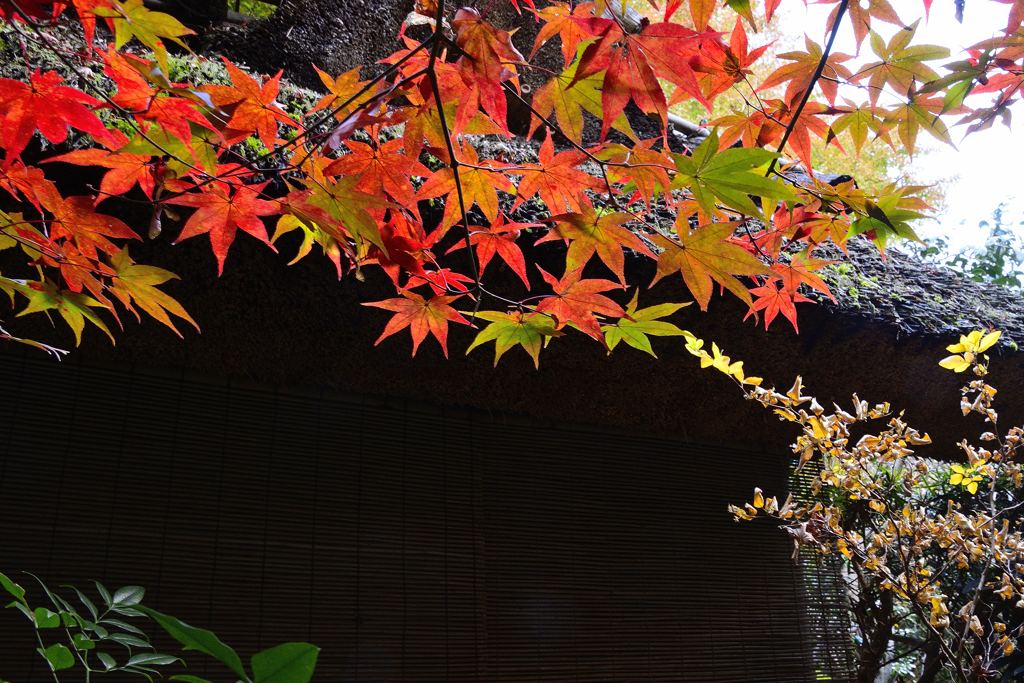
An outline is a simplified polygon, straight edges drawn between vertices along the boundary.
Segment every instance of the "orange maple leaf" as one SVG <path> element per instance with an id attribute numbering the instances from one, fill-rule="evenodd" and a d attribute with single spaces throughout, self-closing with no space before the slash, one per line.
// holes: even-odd
<path id="1" fill-rule="evenodd" d="M 820 117 L 837 113 L 836 109 L 818 102 L 808 102 L 800 113 L 799 117 L 794 123 L 792 120 L 795 110 L 780 100 L 765 100 L 764 105 L 771 108 L 769 112 L 773 119 L 792 126 L 792 132 L 786 145 L 794 151 L 808 172 L 812 172 L 812 133 L 821 139 L 826 140 L 826 145 L 833 144 L 845 153 L 845 151 L 836 136 L 831 135 L 828 123 Z"/>
<path id="2" fill-rule="evenodd" d="M 467 213 L 475 202 L 491 223 L 496 220 L 499 212 L 498 189 L 514 195 L 515 188 L 507 177 L 500 172 L 508 165 L 492 160 L 480 160 L 474 148 L 467 141 L 463 141 L 462 146 L 463 161 L 469 164 L 460 166 L 459 172 L 463 197 Z M 455 172 L 450 166 L 439 170 L 426 180 L 416 195 L 416 199 L 428 199 L 447 194 L 443 216 L 436 241 L 453 225 L 462 219 L 459 197 L 459 189 L 455 180 Z"/>
<path id="3" fill-rule="evenodd" d="M 620 212 L 599 215 L 586 198 L 579 213 L 570 213 L 557 215 L 544 220 L 556 223 L 546 235 L 537 240 L 536 244 L 559 239 L 569 240 L 570 244 L 566 258 L 566 270 L 580 270 L 595 253 L 610 270 L 618 277 L 621 284 L 625 288 L 623 245 L 652 258 L 656 258 L 655 254 L 632 232 L 621 226 L 634 219 L 631 214 Z"/>
<path id="4" fill-rule="evenodd" d="M 568 323 L 573 323 L 582 331 L 606 345 L 606 341 L 595 314 L 619 318 L 627 316 L 625 310 L 612 300 L 600 294 L 600 292 L 621 288 L 618 284 L 602 279 L 593 279 L 581 280 L 582 267 L 566 271 L 560 281 L 537 266 L 545 281 L 554 289 L 554 295 L 541 300 L 537 307 L 538 311 L 553 316 L 556 322 L 555 329 L 559 330 Z"/>
<path id="5" fill-rule="evenodd" d="M 568 150 L 555 155 L 551 133 L 549 129 L 547 136 L 539 151 L 539 164 L 525 164 L 509 172 L 524 176 L 518 185 L 517 196 L 513 210 L 534 196 L 538 194 L 551 213 L 559 213 L 565 211 L 579 211 L 581 198 L 585 190 L 598 191 L 604 186 L 597 178 L 576 168 L 588 159 L 585 153 L 577 150 Z"/>
<path id="6" fill-rule="evenodd" d="M 209 232 L 213 252 L 218 262 L 218 275 L 222 274 L 225 258 L 239 228 L 260 240 L 276 251 L 269 239 L 264 224 L 258 217 L 278 214 L 282 211 L 277 204 L 258 198 L 266 182 L 251 186 L 236 184 L 231 192 L 227 183 L 212 182 L 202 186 L 201 193 L 188 194 L 165 200 L 167 203 L 198 208 L 188 220 L 174 243 Z"/>
<path id="7" fill-rule="evenodd" d="M 256 133 L 267 149 L 271 150 L 276 147 L 278 123 L 299 127 L 276 103 L 283 71 L 279 71 L 274 77 L 261 84 L 227 60 L 223 59 L 234 87 L 214 85 L 205 86 L 204 90 L 212 95 L 215 104 L 226 109 L 233 109 L 233 114 L 226 124 L 223 133 L 227 143 L 231 144 Z"/>
<path id="8" fill-rule="evenodd" d="M 80 196 L 70 197 L 65 199 L 58 196 L 49 196 L 42 204 L 53 216 L 50 222 L 50 238 L 54 240 L 65 238 L 72 241 L 83 255 L 94 261 L 98 258 L 97 249 L 109 254 L 118 253 L 121 249 L 109 241 L 108 237 L 123 239 L 141 239 L 130 227 L 120 220 L 111 216 L 95 213 L 92 197 Z"/>
<path id="9" fill-rule="evenodd" d="M 772 271 L 743 248 L 729 240 L 739 224 L 735 222 L 713 223 L 699 227 L 677 241 L 655 234 L 651 239 L 665 250 L 658 256 L 657 274 L 651 284 L 678 270 L 703 311 L 706 311 L 713 291 L 713 281 L 732 292 L 747 304 L 752 305 L 749 291 L 735 276 L 771 275 Z"/>
<path id="10" fill-rule="evenodd" d="M 815 72 L 823 54 L 823 48 L 805 35 L 806 52 L 796 51 L 779 54 L 780 58 L 791 62 L 778 68 L 757 88 L 760 92 L 788 82 L 784 99 L 787 104 L 794 105 L 812 83 Z M 834 104 L 838 89 L 838 79 L 851 79 L 852 73 L 843 63 L 853 58 L 843 53 L 830 53 L 823 73 L 824 77 L 815 82 L 822 90 L 830 104 Z"/>
<path id="11" fill-rule="evenodd" d="M 359 79 L 360 66 L 341 74 L 336 78 L 332 78 L 325 72 L 313 65 L 314 69 L 330 94 L 325 96 L 310 110 L 309 114 L 326 109 L 340 108 L 334 113 L 338 121 L 345 121 L 358 105 L 370 99 L 375 94 L 372 90 L 368 91 L 354 100 L 351 99 L 367 84 Z M 345 107 L 339 106 L 353 100 Z"/>
<path id="12" fill-rule="evenodd" d="M 61 162 L 82 166 L 98 166 L 110 169 L 103 177 L 95 203 L 98 204 L 107 198 L 126 194 L 137 183 L 148 198 L 152 199 L 156 183 L 156 170 L 150 156 L 111 151 L 95 148 L 83 150 L 77 150 L 45 160 L 44 163 Z M 129 143 L 126 136 L 118 130 L 110 131 L 114 149 Z"/>
<path id="13" fill-rule="evenodd" d="M 593 8 L 593 3 L 579 3 L 571 8 L 566 4 L 561 2 L 555 2 L 538 12 L 536 17 L 544 23 L 537 35 L 530 58 L 532 60 L 538 49 L 551 38 L 557 35 L 560 39 L 562 53 L 565 65 L 569 65 L 575 56 L 580 43 L 590 37 L 575 20 L 592 16 Z"/>
<path id="14" fill-rule="evenodd" d="M 777 263 L 771 268 L 781 276 L 785 289 L 791 297 L 796 297 L 799 284 L 805 284 L 829 296 L 832 301 L 836 301 L 826 283 L 812 272 L 837 262 L 813 258 L 809 256 L 810 246 L 799 253 L 793 255 L 789 264 Z"/>
<path id="15" fill-rule="evenodd" d="M 362 305 L 376 307 L 395 312 L 375 344 L 376 345 L 391 335 L 408 327 L 411 333 L 413 342 L 412 356 L 415 356 L 420 344 L 430 332 L 441 344 L 446 358 L 448 357 L 447 342 L 448 322 L 452 321 L 462 324 L 471 324 L 460 313 L 449 305 L 462 295 L 446 296 L 436 295 L 427 300 L 415 293 L 403 290 L 401 297 L 375 302 L 367 302 Z"/>
<path id="16" fill-rule="evenodd" d="M 324 175 L 359 176 L 359 181 L 351 188 L 379 196 L 385 193 L 397 202 L 418 214 L 415 198 L 416 192 L 410 181 L 411 176 L 425 177 L 431 175 L 430 171 L 417 161 L 409 158 L 401 150 L 404 142 L 398 138 L 375 146 L 371 146 L 360 142 L 350 141 L 345 142 L 351 153 L 342 156 L 331 163 L 324 169 Z"/>

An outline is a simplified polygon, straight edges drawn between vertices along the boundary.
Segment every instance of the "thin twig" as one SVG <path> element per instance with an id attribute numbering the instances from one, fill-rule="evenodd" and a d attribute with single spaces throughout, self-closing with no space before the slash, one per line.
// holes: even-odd
<path id="1" fill-rule="evenodd" d="M 847 10 L 849 0 L 841 0 L 830 36 L 815 71 L 791 120 L 777 149 L 777 153 L 782 153 L 801 115 L 813 92 L 815 86 L 823 71 L 828 59 L 843 18 Z M 765 176 L 770 175 L 774 169 L 777 162 L 777 157 L 772 159 Z"/>

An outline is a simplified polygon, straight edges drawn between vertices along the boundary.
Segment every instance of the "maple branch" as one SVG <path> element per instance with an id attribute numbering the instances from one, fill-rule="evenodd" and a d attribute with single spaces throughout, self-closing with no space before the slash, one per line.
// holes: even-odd
<path id="1" fill-rule="evenodd" d="M 762 250 L 756 240 L 751 233 L 749 227 L 749 221 L 743 219 L 742 225 L 752 246 L 753 246 L 760 256 L 770 262 L 774 262 L 774 260 Z"/>
<path id="2" fill-rule="evenodd" d="M 37 22 L 30 17 L 20 6 L 17 0 L 9 0 L 17 15 L 21 18 L 23 22 L 35 29 L 44 28 L 47 26 L 52 25 L 52 21 L 45 24 Z M 14 22 L 9 22 L 13 26 Z"/>
<path id="3" fill-rule="evenodd" d="M 557 132 L 567 139 L 571 146 L 582 153 L 586 155 L 588 159 L 602 166 L 608 163 L 598 158 L 586 149 L 564 134 L 559 126 L 551 123 L 544 117 L 539 114 L 534 108 L 531 103 L 527 102 L 516 90 L 506 83 L 502 83 L 503 89 L 525 107 L 543 123 L 549 128 Z"/>
<path id="4" fill-rule="evenodd" d="M 456 156 L 448 124 L 444 110 L 435 65 L 443 44 L 443 24 L 445 0 L 438 0 L 434 35 L 435 41 L 432 47 L 430 59 L 426 68 L 433 93 L 443 133 L 457 192 L 463 224 L 472 277 L 474 281 L 476 290 L 480 290 L 481 285 L 479 269 L 474 251 L 470 247 L 471 237 L 468 218 L 468 214 L 459 170 L 460 162 Z"/>
<path id="5" fill-rule="evenodd" d="M 14 336 L 6 331 L 1 325 L 0 327 L 0 339 L 21 343 L 36 347 L 54 356 L 58 361 L 61 360 L 61 354 L 67 355 L 69 351 L 43 343 Z"/>
<path id="6" fill-rule="evenodd" d="M 60 253 L 50 250 L 50 248 L 39 244 L 31 240 L 24 238 L 17 234 L 11 234 L 7 232 L 7 226 L 0 228 L 0 234 L 9 238 L 21 244 L 37 251 L 49 257 L 58 262 L 62 262 L 64 258 Z M 45 225 L 41 218 L 38 222 L 43 226 L 45 232 Z M 26 223 L 31 223 L 34 221 L 26 221 Z"/>
<path id="7" fill-rule="evenodd" d="M 795 128 L 801 114 L 809 100 L 816 84 L 823 72 L 828 59 L 840 26 L 848 7 L 849 0 L 841 0 L 829 39 L 811 79 L 791 120 L 786 129 L 782 140 L 777 148 L 777 152 L 782 153 L 789 139 Z M 771 174 L 777 164 L 777 158 L 773 158 L 765 175 L 766 177 Z"/>
<path id="8" fill-rule="evenodd" d="M 388 91 L 392 91 L 421 76 L 428 71 L 424 68 L 410 75 L 393 85 Z M 383 93 L 376 98 L 372 98 L 356 106 L 352 113 L 349 117 L 346 117 L 346 121 L 358 112 L 374 103 L 373 101 L 387 93 Z M 340 124 L 328 131 L 323 132 L 309 138 L 310 143 L 316 143 L 322 138 L 333 134 L 342 124 Z M 308 152 L 297 164 L 291 162 L 290 167 L 294 170 L 301 170 L 301 167 L 313 152 L 312 148 Z M 295 140 L 288 142 L 280 147 L 257 158 L 257 161 L 275 154 Z M 311 129 L 320 125 L 320 122 L 306 128 L 301 134 L 303 136 L 307 135 Z M 347 104 L 335 110 L 332 114 L 345 107 Z M 226 174 L 222 177 L 227 177 L 231 174 Z M 355 98 L 350 98 L 350 102 Z M 296 139 L 300 136 L 296 135 Z"/>
<path id="9" fill-rule="evenodd" d="M 304 131 L 274 150 L 269 152 L 264 156 L 268 158 L 281 150 L 293 145 L 308 134 L 311 130 L 321 125 L 333 117 L 339 112 L 353 103 L 371 88 L 376 85 L 416 54 L 436 40 L 436 34 L 432 34 L 407 54 L 386 69 L 380 74 L 371 80 L 362 88 L 343 103 L 332 110 L 316 121 L 306 126 Z M 411 79 L 423 74 L 424 69 L 400 81 L 387 90 L 393 90 Z M 357 112 L 377 99 L 386 94 L 385 92 L 357 106 L 353 113 Z"/>

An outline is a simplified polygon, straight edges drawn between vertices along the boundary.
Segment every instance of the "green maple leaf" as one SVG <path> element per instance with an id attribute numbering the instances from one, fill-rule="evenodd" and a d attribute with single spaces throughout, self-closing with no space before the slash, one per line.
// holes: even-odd
<path id="1" fill-rule="evenodd" d="M 168 14 L 152 11 L 144 7 L 143 0 L 128 0 L 124 3 L 116 3 L 113 8 L 97 7 L 91 10 L 95 15 L 109 18 L 114 25 L 115 37 L 115 46 L 118 50 L 134 36 L 153 51 L 164 74 L 168 74 L 167 53 L 161 38 L 167 38 L 187 49 L 189 48 L 178 38 L 185 35 L 194 35 L 194 32 L 187 28 L 176 19 Z"/>
<path id="2" fill-rule="evenodd" d="M 939 115 L 943 112 L 943 103 L 936 94 L 930 97 L 911 90 L 908 94 L 906 102 L 902 102 L 888 111 L 884 125 L 894 128 L 908 153 L 913 156 L 918 135 L 921 130 L 927 131 L 935 138 L 955 148 L 952 138 L 947 127 Z"/>
<path id="3" fill-rule="evenodd" d="M 671 189 L 689 189 L 697 202 L 707 215 L 713 215 L 717 201 L 746 215 L 763 218 L 761 210 L 751 199 L 749 194 L 769 199 L 773 203 L 793 198 L 793 191 L 782 183 L 765 178 L 762 172 L 755 170 L 768 163 L 780 154 L 757 148 L 732 148 L 719 152 L 719 140 L 717 131 L 713 131 L 710 136 L 695 149 L 691 158 L 681 154 L 671 154 L 678 172 L 672 183 Z"/>
<path id="4" fill-rule="evenodd" d="M 830 136 L 836 136 L 848 130 L 858 155 L 867 142 L 870 133 L 874 133 L 875 137 L 883 139 L 889 146 L 893 146 L 884 118 L 887 113 L 886 110 L 864 103 L 855 106 L 850 100 L 845 100 L 846 107 L 842 109 L 842 113 L 833 121 L 830 127 Z"/>
<path id="5" fill-rule="evenodd" d="M 171 157 L 166 166 L 179 179 L 195 169 L 201 169 L 210 174 L 215 173 L 217 165 L 217 150 L 214 145 L 222 141 L 217 133 L 192 122 L 188 122 L 192 137 L 189 144 L 168 132 L 164 127 L 157 125 L 149 126 L 145 137 L 138 136 L 115 152 L 125 154 L 161 157 L 169 154 Z"/>
<path id="6" fill-rule="evenodd" d="M 905 189 L 890 186 L 884 189 L 876 203 L 869 201 L 865 203 L 864 214 L 853 221 L 849 233 L 850 237 L 863 233 L 871 239 L 884 251 L 889 237 L 895 236 L 914 241 L 924 243 L 911 227 L 910 221 L 919 220 L 928 216 L 900 205 Z"/>
<path id="7" fill-rule="evenodd" d="M 903 30 L 897 32 L 887 44 L 877 33 L 871 30 L 870 37 L 871 47 L 880 61 L 869 64 L 859 71 L 853 80 L 857 82 L 867 79 L 870 99 L 872 104 L 876 103 L 886 83 L 901 96 L 911 90 L 915 82 L 926 83 L 937 80 L 939 75 L 923 62 L 948 58 L 950 53 L 947 48 L 930 45 L 909 45 L 915 34 L 919 21 Z"/>
<path id="8" fill-rule="evenodd" d="M 492 322 L 489 326 L 480 332 L 467 350 L 467 354 L 478 346 L 489 341 L 495 341 L 495 366 L 506 351 L 516 345 L 521 345 L 534 360 L 535 367 L 539 368 L 539 352 L 551 337 L 563 336 L 564 332 L 555 329 L 555 320 L 550 316 L 542 313 L 522 312 L 503 313 L 494 311 L 478 312 L 475 317 Z"/>
<path id="9" fill-rule="evenodd" d="M 181 333 L 177 330 L 168 315 L 170 313 L 190 323 L 199 331 L 199 327 L 178 301 L 155 287 L 177 277 L 173 272 L 152 266 L 134 265 L 126 247 L 111 258 L 111 264 L 118 277 L 113 279 L 111 291 L 124 305 L 130 311 L 139 317 L 132 304 L 133 299 L 134 304 L 174 331 L 181 338 Z"/>
<path id="10" fill-rule="evenodd" d="M 80 344 L 82 331 L 86 320 L 93 323 L 109 336 L 113 344 L 117 342 L 104 322 L 89 307 L 98 307 L 107 308 L 103 304 L 87 295 L 67 290 L 61 290 L 50 280 L 28 283 L 5 279 L 5 283 L 28 298 L 28 304 L 25 309 L 18 313 L 18 317 L 31 313 L 56 309 L 74 332 L 76 337 L 76 346 Z"/>
<path id="11" fill-rule="evenodd" d="M 620 318 L 615 325 L 608 325 L 603 328 L 609 355 L 621 340 L 631 346 L 657 357 L 652 349 L 648 335 L 659 336 L 684 336 L 692 339 L 692 334 L 670 323 L 658 320 L 676 312 L 683 307 L 688 306 L 690 302 L 679 304 L 666 303 L 638 310 L 638 290 L 626 308 L 627 317 Z"/>

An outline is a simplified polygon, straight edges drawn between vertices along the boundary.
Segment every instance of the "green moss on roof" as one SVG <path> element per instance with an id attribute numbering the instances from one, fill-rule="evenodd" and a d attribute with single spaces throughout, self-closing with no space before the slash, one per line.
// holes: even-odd
<path id="1" fill-rule="evenodd" d="M 836 295 L 836 304 L 817 292 L 808 294 L 822 305 L 835 311 L 859 315 L 895 327 L 900 333 L 910 335 L 921 334 L 949 336 L 970 329 L 1004 329 L 1002 343 L 1008 345 L 1024 338 L 1024 299 L 1019 292 L 997 285 L 974 282 L 951 270 L 924 263 L 894 248 L 887 250 L 884 260 L 874 246 L 857 238 L 848 243 L 849 257 L 833 246 L 823 247 L 816 252 L 817 256 L 838 262 L 818 272 Z"/>

